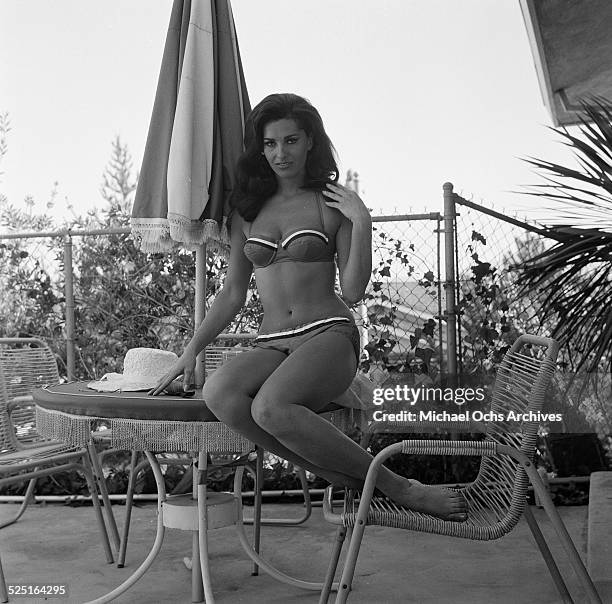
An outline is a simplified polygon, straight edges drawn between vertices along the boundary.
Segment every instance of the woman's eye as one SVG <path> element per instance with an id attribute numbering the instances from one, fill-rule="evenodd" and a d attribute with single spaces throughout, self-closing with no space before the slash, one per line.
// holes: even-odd
<path id="1" fill-rule="evenodd" d="M 296 138 L 292 138 L 287 140 L 287 143 L 292 144 L 296 143 L 298 139 Z"/>
<path id="2" fill-rule="evenodd" d="M 272 141 L 265 141 L 264 144 L 265 147 L 270 147 L 274 146 L 274 142 Z"/>

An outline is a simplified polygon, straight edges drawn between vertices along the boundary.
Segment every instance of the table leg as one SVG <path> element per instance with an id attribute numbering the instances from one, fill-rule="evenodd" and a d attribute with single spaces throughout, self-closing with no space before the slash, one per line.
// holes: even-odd
<path id="1" fill-rule="evenodd" d="M 199 544 L 199 532 L 192 532 L 192 555 L 191 562 L 192 584 L 192 602 L 197 603 L 205 601 L 204 588 L 202 579 Z M 199 474 L 197 470 L 198 458 L 196 452 L 190 452 L 192 459 L 192 499 L 197 502 L 198 496 Z"/>
<path id="2" fill-rule="evenodd" d="M 105 604 L 111 601 L 123 593 L 138 581 L 150 567 L 161 548 L 163 541 L 165 529 L 163 522 L 163 512 L 162 503 L 166 500 L 166 495 L 164 479 L 155 455 L 149 451 L 145 451 L 153 472 L 157 487 L 158 497 L 157 531 L 153 547 L 143 562 L 130 577 L 116 588 L 110 592 L 85 604 Z"/>
<path id="3" fill-rule="evenodd" d="M 214 597 L 212 588 L 209 564 L 208 545 L 207 535 L 208 527 L 208 510 L 206 501 L 207 493 L 207 453 L 201 451 L 198 456 L 198 515 L 199 519 L 198 526 L 198 532 L 200 565 L 204 590 L 206 604 L 214 604 Z"/>

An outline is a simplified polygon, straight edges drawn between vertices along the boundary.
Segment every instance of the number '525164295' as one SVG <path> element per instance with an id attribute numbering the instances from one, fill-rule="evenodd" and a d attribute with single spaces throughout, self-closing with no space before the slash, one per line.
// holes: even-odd
<path id="1" fill-rule="evenodd" d="M 53 598 L 66 597 L 68 594 L 68 586 L 65 584 L 56 583 L 52 584 L 20 583 L 16 583 L 12 584 L 7 584 L 7 592 L 9 596 L 20 597 L 26 597 L 39 596 L 47 598 Z"/>

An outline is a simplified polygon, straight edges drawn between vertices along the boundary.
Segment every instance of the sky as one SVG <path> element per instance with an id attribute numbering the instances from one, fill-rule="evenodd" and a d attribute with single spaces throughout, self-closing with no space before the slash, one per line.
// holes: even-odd
<path id="1" fill-rule="evenodd" d="M 555 132 L 542 100 L 518 0 L 311 0 L 304 2 L 281 0 L 233 0 L 232 6 L 251 105 L 273 92 L 293 92 L 305 96 L 318 108 L 337 151 L 342 175 L 350 168 L 358 173 L 362 198 L 375 214 L 442 211 L 442 184 L 449 180 L 462 196 L 513 215 L 538 217 L 538 201 L 518 191 L 542 180 L 521 158 L 529 156 L 572 165 L 574 160 Z M 172 1 L 166 0 L 1 0 L 0 7 L 0 112 L 9 114 L 8 152 L 0 165 L 0 190 L 13 205 L 24 207 L 24 197 L 34 197 L 36 211 L 44 211 L 57 181 L 53 216 L 69 217 L 68 203 L 80 214 L 104 204 L 99 191 L 114 137 L 119 136 L 133 157 L 135 171 L 139 170 L 148 129 Z"/>

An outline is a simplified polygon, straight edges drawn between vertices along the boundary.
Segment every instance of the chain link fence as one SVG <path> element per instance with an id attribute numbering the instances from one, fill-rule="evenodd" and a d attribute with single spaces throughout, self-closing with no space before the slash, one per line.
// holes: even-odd
<path id="1" fill-rule="evenodd" d="M 164 257 L 140 254 L 128 236 L 129 229 L 119 229 L 44 233 L 5 234 L 0 241 L 0 284 L 5 302 L 0 310 L 0 330 L 3 336 L 39 336 L 49 342 L 56 355 L 61 374 L 70 379 L 98 379 L 103 373 L 120 370 L 124 353 L 131 347 L 146 346 L 178 348 L 192 327 L 193 295 L 193 263 L 192 254 L 178 252 Z"/>
<path id="2" fill-rule="evenodd" d="M 118 361 L 130 347 L 149 346 L 181 351 L 192 332 L 195 301 L 194 253 L 181 251 L 163 254 L 144 254 L 136 248 L 127 228 L 109 230 L 14 234 L 0 239 L 3 261 L 0 270 L 0 286 L 4 293 L 2 330 L 5 335 L 43 335 L 53 340 L 63 372 L 69 375 L 68 366 L 74 366 L 72 377 L 94 379 L 106 372 L 119 370 Z M 448 355 L 446 313 L 447 304 L 442 266 L 445 253 L 441 213 L 373 217 L 372 277 L 363 302 L 353 309 L 362 334 L 363 366 L 366 370 L 383 369 L 401 372 L 425 371 L 433 376 L 443 369 Z M 455 229 L 456 292 L 460 322 L 457 344 L 458 359 L 477 356 L 475 349 L 482 346 L 483 335 L 512 338 L 509 316 L 519 314 L 522 321 L 535 315 L 536 308 L 526 297 L 520 306 L 513 297 L 509 265 L 526 252 L 541 248 L 544 238 L 467 205 L 455 195 L 459 209 Z M 248 303 L 229 330 L 237 332 L 255 332 L 262 316 L 259 301 L 253 285 L 249 290 Z M 209 253 L 207 263 L 207 299 L 210 303 L 222 285 L 225 260 Z M 490 304 L 481 303 L 491 273 L 496 272 L 507 285 L 504 300 L 493 295 Z M 72 264 L 74 271 L 67 270 L 66 263 Z"/>
<path id="3" fill-rule="evenodd" d="M 539 320 L 542 301 L 535 292 L 519 291 L 513 266 L 554 244 L 537 226 L 504 215 L 453 194 L 451 185 L 446 185 L 444 213 L 383 216 L 373 217 L 372 275 L 364 300 L 353 309 L 362 334 L 362 368 L 381 386 L 395 374 L 424 373 L 434 379 L 446 371 L 452 373 L 451 359 L 456 355 L 457 374 L 492 373 L 508 346 L 522 333 L 548 335 L 553 329 Z M 121 370 L 122 360 L 129 348 L 144 346 L 172 350 L 180 354 L 194 330 L 196 274 L 194 253 L 183 251 L 154 255 L 138 251 L 127 227 L 112 230 L 0 234 L 0 336 L 39 336 L 49 342 L 56 354 L 61 374 L 71 379 L 99 379 L 104 373 Z M 572 384 L 564 388 L 564 413 L 580 431 L 608 432 L 612 421 L 609 402 L 601 393 L 609 392 L 609 376 L 602 376 L 603 382 L 585 391 Z M 253 283 L 249 290 L 246 306 L 227 331 L 238 333 L 256 332 L 261 319 L 261 307 Z M 205 265 L 206 306 L 210 304 L 222 286 L 226 260 L 210 252 Z M 448 260 L 456 275 L 449 279 Z M 565 383 L 569 376 L 563 375 L 557 380 Z M 457 331 L 450 320 L 457 317 Z"/>
<path id="4" fill-rule="evenodd" d="M 516 283 L 518 273 L 515 267 L 526 259 L 534 257 L 554 245 L 556 241 L 550 238 L 535 224 L 510 217 L 455 195 L 456 211 L 455 243 L 456 249 L 456 290 L 458 325 L 458 360 L 460 374 L 478 371 L 487 372 L 494 368 L 509 345 L 522 333 L 549 336 L 555 328 L 551 321 L 542 320 L 542 308 L 546 301 L 538 292 L 521 290 Z M 562 430 L 569 433 L 596 433 L 608 439 L 612 424 L 611 378 L 609 372 L 574 372 L 570 345 L 560 351 L 558 366 L 549 395 L 549 404 L 554 404 L 563 416 Z"/>
<path id="5" fill-rule="evenodd" d="M 5 302 L 0 313 L 2 336 L 38 335 L 49 341 L 56 353 L 61 373 L 71 379 L 97 379 L 104 373 L 121 370 L 121 360 L 129 348 L 141 346 L 163 348 L 180 353 L 193 331 L 195 303 L 195 253 L 179 250 L 163 254 L 144 254 L 137 249 L 126 227 L 117 229 L 0 234 L 1 265 L 0 284 Z M 418 364 L 441 364 L 443 352 L 440 215 L 434 213 L 406 216 L 380 216 L 373 219 L 373 267 L 372 278 L 364 301 L 353 309 L 362 334 L 365 369 L 379 365 L 404 371 Z M 230 332 L 255 332 L 261 320 L 261 308 L 253 282 L 247 298 L 247 304 L 229 328 Z M 222 286 L 226 259 L 209 252 L 206 267 L 206 305 L 210 303 Z"/>
<path id="6" fill-rule="evenodd" d="M 438 369 L 443 363 L 444 333 L 442 323 L 441 227 L 442 216 L 437 213 L 426 214 L 374 217 L 373 222 L 373 250 L 372 277 L 361 310 L 360 323 L 364 329 L 364 348 L 367 354 L 366 365 L 406 372 L 423 370 L 429 373 Z"/>
<path id="7" fill-rule="evenodd" d="M 456 207 L 455 246 L 456 278 L 456 293 L 458 317 L 457 348 L 460 371 L 472 371 L 475 367 L 487 369 L 497 360 L 493 351 L 503 351 L 521 333 L 543 335 L 548 332 L 547 326 L 542 324 L 538 317 L 542 301 L 532 292 L 521 291 L 516 284 L 516 274 L 515 266 L 525 259 L 542 252 L 554 242 L 543 235 L 543 230 L 534 225 L 502 214 L 454 194 Z"/>
<path id="8" fill-rule="evenodd" d="M 495 357 L 521 333 L 548 334 L 550 326 L 541 324 L 538 311 L 542 302 L 533 292 L 519 292 L 512 267 L 521 260 L 546 249 L 552 242 L 534 225 L 508 217 L 453 194 L 454 208 L 435 213 L 373 217 L 372 275 L 364 301 L 353 309 L 362 334 L 363 368 L 368 371 L 378 368 L 401 372 L 423 371 L 435 376 L 456 353 L 458 373 L 495 366 Z M 195 303 L 194 253 L 184 251 L 155 255 L 141 253 L 135 246 L 126 227 L 112 230 L 0 234 L 0 287 L 3 293 L 0 328 L 4 335 L 42 335 L 53 340 L 64 374 L 88 380 L 118 369 L 119 361 L 130 347 L 149 346 L 181 351 L 193 330 Z M 256 332 L 262 315 L 256 291 L 251 286 L 246 307 L 229 329 L 235 332 Z M 211 253 L 206 265 L 206 298 L 209 304 L 222 285 L 225 260 Z M 456 277 L 452 282 L 441 265 L 447 260 L 448 218 L 455 215 L 453 259 Z M 449 340 L 453 313 L 457 315 L 456 346 Z M 74 267 L 72 273 L 66 268 L 67 263 Z"/>
<path id="9" fill-rule="evenodd" d="M 0 323 L 2 335 L 11 337 L 36 333 L 56 334 L 61 338 L 64 316 L 62 270 L 63 264 L 61 236 L 48 236 L 33 233 L 18 235 L 16 239 L 0 238 L 0 288 L 2 304 L 0 306 Z"/>

